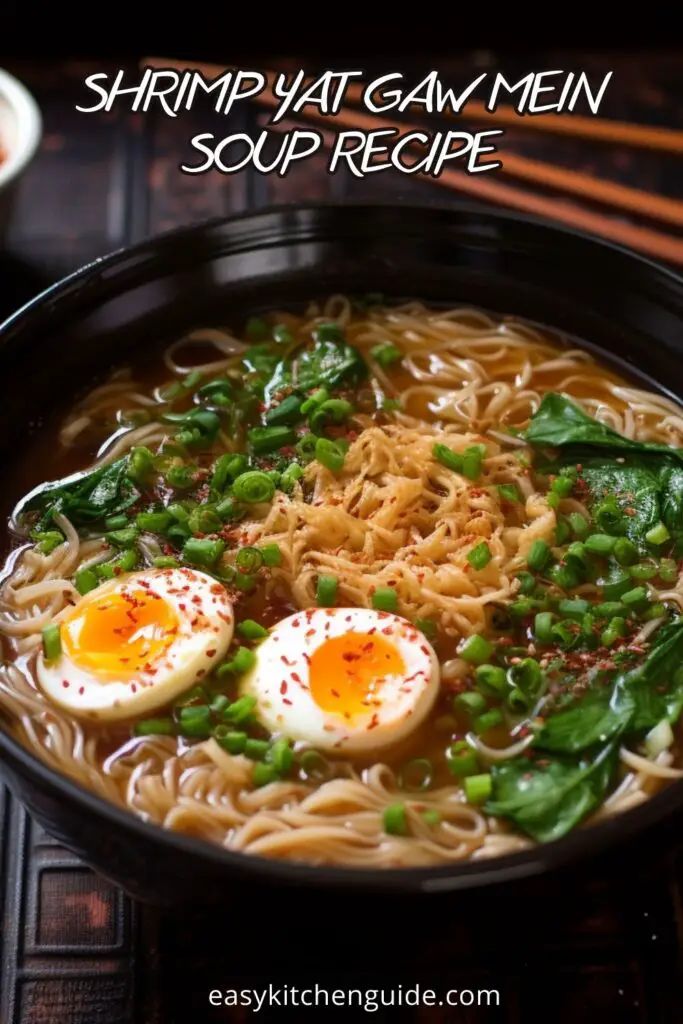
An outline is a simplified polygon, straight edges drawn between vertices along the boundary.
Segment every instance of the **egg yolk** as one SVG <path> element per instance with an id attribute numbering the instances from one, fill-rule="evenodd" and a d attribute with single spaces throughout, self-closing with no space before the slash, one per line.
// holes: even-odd
<path id="1" fill-rule="evenodd" d="M 405 666 L 402 656 L 393 644 L 379 634 L 350 632 L 327 640 L 317 648 L 311 657 L 309 668 L 309 682 L 311 695 L 321 710 L 338 713 L 348 719 L 358 715 L 366 715 L 372 707 L 381 704 L 381 688 L 386 677 L 405 675 Z"/>
<path id="2" fill-rule="evenodd" d="M 63 621 L 61 630 L 62 646 L 68 657 L 81 668 L 101 676 L 110 676 L 117 679 L 139 673 L 161 656 L 172 643 L 178 627 L 178 619 L 172 606 L 154 593 L 141 589 L 127 591 L 113 591 L 94 600 L 78 603 L 70 616 Z"/>

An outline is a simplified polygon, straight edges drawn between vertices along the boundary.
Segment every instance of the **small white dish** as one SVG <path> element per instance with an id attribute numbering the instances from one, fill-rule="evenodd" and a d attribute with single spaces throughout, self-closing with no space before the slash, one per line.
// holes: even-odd
<path id="1" fill-rule="evenodd" d="M 13 76 L 0 69 L 0 239 L 2 239 L 21 177 L 36 152 L 42 134 L 42 120 L 38 106 L 28 90 Z"/>

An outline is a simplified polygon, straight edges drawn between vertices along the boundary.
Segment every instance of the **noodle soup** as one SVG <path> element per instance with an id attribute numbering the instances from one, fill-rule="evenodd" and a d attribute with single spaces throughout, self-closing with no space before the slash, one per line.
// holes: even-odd
<path id="1" fill-rule="evenodd" d="M 51 767 L 146 820 L 252 854 L 360 866 L 417 866 L 510 853 L 633 805 L 680 774 L 676 731 L 683 703 L 683 594 L 679 571 L 683 533 L 683 419 L 676 405 L 617 378 L 581 350 L 560 346 L 535 327 L 468 309 L 447 310 L 336 296 L 297 315 L 281 311 L 250 319 L 239 331 L 202 328 L 172 344 L 153 363 L 118 371 L 83 399 L 62 422 L 47 484 L 39 484 L 18 504 L 11 522 L 15 545 L 6 565 L 0 626 L 5 646 L 0 698 L 7 725 Z"/>

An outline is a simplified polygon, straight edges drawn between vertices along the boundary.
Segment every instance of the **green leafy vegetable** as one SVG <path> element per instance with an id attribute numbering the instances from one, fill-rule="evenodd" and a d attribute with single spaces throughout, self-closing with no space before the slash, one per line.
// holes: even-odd
<path id="1" fill-rule="evenodd" d="M 553 447 L 584 446 L 614 451 L 647 454 L 655 453 L 668 455 L 683 462 L 683 449 L 675 449 L 660 443 L 634 441 L 625 437 L 589 416 L 568 398 L 560 394 L 551 392 L 545 394 L 525 433 L 526 440 L 532 445 Z"/>
<path id="2" fill-rule="evenodd" d="M 520 757 L 494 765 L 492 769 L 492 796 L 485 805 L 486 812 L 511 819 L 519 828 L 540 842 L 555 840 L 563 836 L 599 805 L 606 793 L 615 769 L 617 758 L 616 743 L 609 743 L 593 756 L 577 760 L 551 756 L 530 758 Z"/>
<path id="3" fill-rule="evenodd" d="M 57 514 L 62 513 L 77 527 L 84 526 L 126 510 L 139 498 L 140 493 L 127 475 L 128 457 L 124 457 L 106 466 L 88 472 L 75 474 L 62 480 L 48 483 L 30 493 L 15 509 L 14 516 L 18 518 L 29 512 L 40 512 L 38 529 L 45 530 Z"/>

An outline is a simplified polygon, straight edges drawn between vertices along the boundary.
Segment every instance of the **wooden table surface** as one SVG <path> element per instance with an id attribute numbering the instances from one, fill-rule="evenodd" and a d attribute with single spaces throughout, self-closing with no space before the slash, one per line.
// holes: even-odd
<path id="1" fill-rule="evenodd" d="M 288 949 L 286 923 L 269 920 L 268 907 L 253 908 L 263 923 L 243 942 L 243 925 L 229 920 L 193 921 L 141 907 L 92 873 L 33 824 L 13 799 L 0 794 L 1 955 L 0 1024 L 171 1024 L 210 1020 L 326 1020 L 334 1013 L 263 1011 L 260 1016 L 208 1008 L 207 991 L 256 978 L 272 980 L 312 966 L 343 984 L 357 982 L 353 934 L 330 945 L 323 916 L 310 922 L 310 942 L 302 948 Z M 0 266 L 0 316 L 41 287 L 96 256 L 170 227 L 281 201 L 374 198 L 399 202 L 411 199 L 449 203 L 450 195 L 434 183 L 390 172 L 358 180 L 345 173 L 329 177 L 316 157 L 282 179 L 253 174 L 184 176 L 176 169 L 194 131 L 258 131 L 260 113 L 245 107 L 237 124 L 209 118 L 196 127 L 190 115 L 178 120 L 119 112 L 85 117 L 76 111 L 85 74 L 109 68 L 106 62 L 4 62 L 31 87 L 43 111 L 45 133 L 41 150 L 27 176 Z M 370 1015 L 345 1011 L 346 1020 L 559 1022 L 596 1021 L 647 1024 L 679 1024 L 683 1020 L 681 974 L 681 869 L 677 861 L 660 857 L 624 887 L 614 890 L 587 877 L 581 892 L 560 910 L 549 907 L 545 924 L 517 921 L 502 949 L 496 917 L 466 922 L 434 920 L 434 934 L 414 936 L 406 921 L 405 958 L 396 966 L 400 980 L 434 982 L 448 972 L 460 982 L 502 988 L 500 1011 L 383 1011 Z M 683 52 L 649 53 L 581 55 L 580 66 L 596 71 L 615 70 L 601 113 L 620 119 L 680 127 L 683 98 Z M 642 151 L 629 151 L 533 133 L 507 132 L 504 148 L 683 198 L 681 159 Z M 479 66 L 499 66 L 511 74 L 533 69 L 576 66 L 576 54 L 545 53 L 534 58 L 477 53 L 438 68 L 465 80 Z M 379 984 L 365 963 L 368 984 Z"/>

